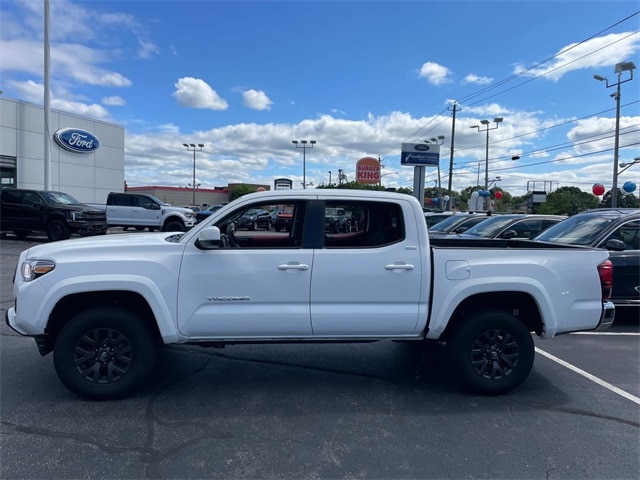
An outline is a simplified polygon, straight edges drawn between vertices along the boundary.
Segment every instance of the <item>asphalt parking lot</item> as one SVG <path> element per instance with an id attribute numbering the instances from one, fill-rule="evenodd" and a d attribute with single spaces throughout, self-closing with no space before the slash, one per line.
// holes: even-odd
<path id="1" fill-rule="evenodd" d="M 449 377 L 446 360 L 439 346 L 424 347 L 394 342 L 348 345 L 240 345 L 215 350 L 183 345 L 166 348 L 149 387 L 133 397 L 115 402 L 85 402 L 67 391 L 56 378 L 51 355 L 41 358 L 32 339 L 21 337 L 2 323 L 0 327 L 0 479 L 174 479 L 191 478 L 250 479 L 292 478 L 309 479 L 481 478 L 528 479 L 640 479 L 640 321 L 626 317 L 603 333 L 565 335 L 551 340 L 535 340 L 538 352 L 532 374 L 522 386 L 507 396 L 483 397 L 459 392 Z M 19 252 L 46 239 L 19 240 L 10 236 L 0 239 L 0 284 L 2 317 L 12 303 L 11 280 Z"/>

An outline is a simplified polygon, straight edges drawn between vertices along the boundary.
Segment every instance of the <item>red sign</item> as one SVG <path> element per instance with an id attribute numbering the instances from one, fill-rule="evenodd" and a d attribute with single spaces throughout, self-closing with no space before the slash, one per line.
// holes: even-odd
<path id="1" fill-rule="evenodd" d="M 366 157 L 359 160 L 356 164 L 356 180 L 358 183 L 371 184 L 376 184 L 380 183 L 380 162 L 376 158 L 370 157 Z"/>

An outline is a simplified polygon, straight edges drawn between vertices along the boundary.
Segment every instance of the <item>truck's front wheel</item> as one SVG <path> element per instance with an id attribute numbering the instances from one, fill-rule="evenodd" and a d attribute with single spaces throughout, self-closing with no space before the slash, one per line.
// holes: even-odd
<path id="1" fill-rule="evenodd" d="M 117 307 L 104 307 L 87 310 L 76 315 L 60 331 L 54 344 L 54 365 L 59 378 L 67 388 L 78 395 L 89 399 L 104 400 L 122 398 L 129 395 L 146 380 L 154 365 L 156 356 L 156 343 L 151 332 L 136 315 L 125 309 Z"/>
<path id="2" fill-rule="evenodd" d="M 47 236 L 50 241 L 54 241 L 65 240 L 70 238 L 70 232 L 68 227 L 66 223 L 61 220 L 52 220 L 47 226 Z"/>
<path id="3" fill-rule="evenodd" d="M 163 227 L 163 231 L 168 232 L 178 231 L 183 232 L 185 231 L 185 227 L 183 223 L 181 221 L 175 220 L 168 220 Z"/>
<path id="4" fill-rule="evenodd" d="M 520 385 L 527 377 L 532 369 L 535 353 L 532 335 L 517 317 L 501 312 L 483 312 L 475 315 L 459 326 L 452 334 L 448 344 L 451 360 L 457 375 L 466 388 L 476 393 L 491 395 L 505 394 Z"/>

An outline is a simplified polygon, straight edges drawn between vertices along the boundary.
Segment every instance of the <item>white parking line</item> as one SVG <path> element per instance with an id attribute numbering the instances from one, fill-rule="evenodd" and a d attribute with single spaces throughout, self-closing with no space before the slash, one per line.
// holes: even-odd
<path id="1" fill-rule="evenodd" d="M 640 332 L 572 332 L 571 335 L 599 335 L 620 336 L 640 336 Z"/>
<path id="2" fill-rule="evenodd" d="M 576 367 L 569 363 L 555 356 L 536 347 L 535 349 L 536 353 L 540 354 L 561 365 L 581 375 L 599 385 L 631 401 L 639 405 L 640 405 L 640 398 L 633 395 L 589 373 Z"/>

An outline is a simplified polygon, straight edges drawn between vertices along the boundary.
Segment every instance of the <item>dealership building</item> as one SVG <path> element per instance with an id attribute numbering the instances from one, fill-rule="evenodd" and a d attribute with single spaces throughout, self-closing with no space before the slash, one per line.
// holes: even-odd
<path id="1" fill-rule="evenodd" d="M 51 190 L 67 192 L 83 203 L 102 203 L 110 191 L 124 191 L 124 128 L 118 125 L 52 109 L 50 113 L 49 141 Z M 45 185 L 45 112 L 42 106 L 0 97 L 0 180 L 2 188 L 13 187 L 20 188 L 43 189 Z M 91 148 L 86 147 L 91 143 Z"/>
<path id="2" fill-rule="evenodd" d="M 240 184 L 232 184 L 222 187 L 192 189 L 187 187 L 163 186 L 148 186 L 128 187 L 125 178 L 125 132 L 122 126 L 69 113 L 51 109 L 49 135 L 49 174 L 52 190 L 68 193 L 83 203 L 104 203 L 109 192 L 131 191 L 150 194 L 167 203 L 178 206 L 192 205 L 195 196 L 195 205 L 212 205 L 228 202 L 229 193 Z M 0 97 L 0 184 L 3 189 L 9 187 L 41 190 L 45 188 L 45 112 L 42 106 Z M 292 188 L 292 182 L 287 179 L 275 179 L 273 188 Z M 253 185 L 259 190 L 270 190 L 271 185 Z"/>

